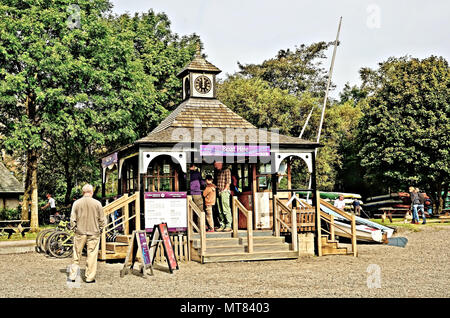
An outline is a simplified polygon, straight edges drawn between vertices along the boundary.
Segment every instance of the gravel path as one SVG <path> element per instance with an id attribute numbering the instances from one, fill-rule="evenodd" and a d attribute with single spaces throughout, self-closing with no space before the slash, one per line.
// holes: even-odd
<path id="1" fill-rule="evenodd" d="M 145 279 L 133 274 L 120 279 L 119 274 L 122 264 L 99 262 L 97 283 L 69 286 L 66 281 L 66 268 L 71 263 L 69 259 L 60 259 L 48 258 L 41 254 L 33 253 L 0 256 L 1 297 L 182 297 L 305 297 L 450 297 L 450 254 L 449 250 L 450 234 L 450 226 L 431 226 L 422 228 L 419 232 L 400 232 L 397 236 L 407 237 L 409 241 L 406 248 L 382 245 L 359 244 L 359 257 L 345 256 L 332 256 L 305 258 L 283 261 L 219 263 L 202 265 L 194 262 L 180 264 L 180 270 L 171 275 L 163 267 L 155 269 L 155 276 Z M 366 272 L 371 264 L 378 265 L 381 270 L 381 288 L 368 288 L 368 277 L 373 274 Z M 169 295 L 165 291 L 172 291 Z"/>

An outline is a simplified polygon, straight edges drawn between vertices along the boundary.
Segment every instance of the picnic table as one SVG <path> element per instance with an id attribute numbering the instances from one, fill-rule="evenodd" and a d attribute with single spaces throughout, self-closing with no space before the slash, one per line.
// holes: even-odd
<path id="1" fill-rule="evenodd" d="M 29 225 L 30 221 L 28 220 L 4 220 L 0 221 L 0 233 L 2 234 L 7 233 L 8 235 L 8 240 L 14 233 L 19 233 L 24 237 L 26 233 L 30 230 L 30 226 Z"/>

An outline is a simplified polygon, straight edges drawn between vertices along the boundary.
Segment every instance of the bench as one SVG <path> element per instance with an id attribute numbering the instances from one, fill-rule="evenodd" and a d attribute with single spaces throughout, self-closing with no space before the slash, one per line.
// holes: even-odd
<path id="1" fill-rule="evenodd" d="M 30 220 L 3 220 L 5 221 L 0 221 L 0 232 L 1 234 L 6 233 L 8 234 L 8 240 L 14 233 L 19 233 L 24 237 L 26 233 L 27 232 L 31 229 L 29 226 L 25 226 L 25 225 L 29 225 Z"/>

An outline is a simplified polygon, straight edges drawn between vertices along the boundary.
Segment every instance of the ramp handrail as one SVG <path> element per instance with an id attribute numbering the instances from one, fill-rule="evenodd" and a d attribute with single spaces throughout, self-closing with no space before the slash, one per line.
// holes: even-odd
<path id="1" fill-rule="evenodd" d="M 232 211 L 233 215 L 232 214 L 233 220 L 233 237 L 236 238 L 238 237 L 238 212 L 240 211 L 243 213 L 247 220 L 247 235 L 248 253 L 253 253 L 254 248 L 253 235 L 253 225 L 252 212 L 246 209 L 244 205 L 240 202 L 236 196 L 233 196 L 233 207 Z"/>
<path id="2" fill-rule="evenodd" d="M 294 251 L 298 251 L 298 242 L 297 219 L 297 213 L 296 209 L 287 207 L 278 197 L 277 195 L 274 195 L 275 204 L 274 205 L 275 209 L 274 214 L 275 225 L 274 223 L 275 234 L 278 238 L 280 235 L 280 226 L 281 224 L 285 226 L 291 234 L 292 238 L 292 247 Z M 286 213 L 291 215 L 291 226 L 287 225 L 280 217 L 280 210 Z"/>
<path id="3" fill-rule="evenodd" d="M 101 259 L 106 260 L 106 237 L 108 233 L 114 230 L 118 227 L 122 225 L 124 229 L 124 234 L 128 236 L 130 231 L 129 226 L 130 220 L 135 219 L 135 224 L 136 230 L 141 230 L 140 221 L 140 199 L 139 192 L 136 192 L 132 195 L 124 194 L 123 196 L 109 204 L 103 207 L 103 211 L 106 218 L 115 211 L 121 209 L 122 209 L 122 216 L 106 225 L 101 234 L 101 242 L 100 251 Z M 129 204 L 134 202 L 135 206 L 135 211 L 134 215 L 130 216 L 129 213 Z M 115 225 L 112 228 L 111 225 Z"/>
<path id="4" fill-rule="evenodd" d="M 206 215 L 204 211 L 201 211 L 199 207 L 195 203 L 192 198 L 192 196 L 188 196 L 188 235 L 191 239 L 193 232 L 194 227 L 200 235 L 200 254 L 201 256 L 205 255 L 206 251 Z M 193 212 L 196 214 L 199 220 L 199 227 L 194 221 L 193 216 Z M 190 247 L 188 249 L 190 252 Z M 189 258 L 190 261 L 190 255 Z"/>

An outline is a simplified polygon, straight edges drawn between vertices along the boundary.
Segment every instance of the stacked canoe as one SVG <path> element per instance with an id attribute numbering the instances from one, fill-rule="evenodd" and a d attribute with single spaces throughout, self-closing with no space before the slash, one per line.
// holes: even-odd
<path id="1" fill-rule="evenodd" d="M 385 212 L 390 213 L 394 217 L 404 217 L 406 213 L 410 210 L 411 206 L 411 201 L 410 194 L 405 192 L 398 192 L 377 196 L 367 198 L 365 206 L 366 211 L 370 212 L 372 216 L 377 217 L 382 216 Z M 426 199 L 429 197 L 425 195 Z"/>
<path id="2" fill-rule="evenodd" d="M 444 198 L 444 211 L 446 212 L 450 212 L 450 192 L 448 192 L 446 197 L 445 195 Z"/>
<path id="3" fill-rule="evenodd" d="M 333 192 L 320 192 L 320 198 L 334 205 L 334 201 L 339 198 L 340 194 L 344 196 L 345 207 L 345 211 L 349 212 L 353 211 L 353 206 L 352 204 L 355 199 L 361 202 L 361 206 L 363 206 L 362 197 L 360 194 L 351 193 Z M 300 198 L 306 198 L 308 193 L 304 192 L 299 192 L 296 194 L 298 194 Z"/>

